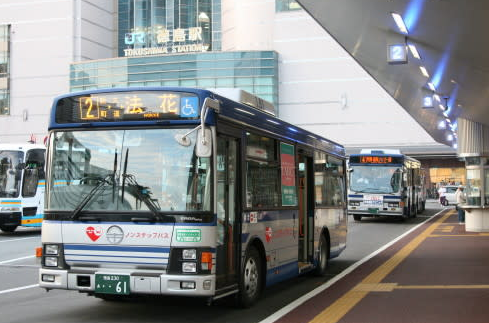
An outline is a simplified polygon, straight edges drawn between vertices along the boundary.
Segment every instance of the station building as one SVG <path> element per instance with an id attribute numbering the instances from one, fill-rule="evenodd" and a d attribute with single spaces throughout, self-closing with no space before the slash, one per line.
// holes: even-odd
<path id="1" fill-rule="evenodd" d="M 26 141 L 31 134 L 39 141 L 46 136 L 49 111 L 53 97 L 70 91 L 123 86 L 181 86 L 205 88 L 240 88 L 273 103 L 276 113 L 280 118 L 345 145 L 347 152 L 355 152 L 362 148 L 379 147 L 401 149 L 404 153 L 413 155 L 434 154 L 436 158 L 454 158 L 455 150 L 435 142 L 403 108 L 372 78 L 293 0 L 242 1 L 226 0 L 113 0 L 102 1 L 88 0 L 4 0 L 0 7 L 0 142 Z"/>

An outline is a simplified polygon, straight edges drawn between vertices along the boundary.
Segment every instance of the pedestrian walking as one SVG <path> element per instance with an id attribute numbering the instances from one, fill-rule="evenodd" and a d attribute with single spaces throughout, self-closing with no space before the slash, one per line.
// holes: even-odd
<path id="1" fill-rule="evenodd" d="M 459 224 L 463 224 L 465 221 L 465 212 L 461 206 L 466 203 L 466 199 L 464 191 L 464 187 L 461 185 L 459 185 L 457 190 L 455 194 L 456 202 L 456 207 L 458 212 L 458 216 Z"/>

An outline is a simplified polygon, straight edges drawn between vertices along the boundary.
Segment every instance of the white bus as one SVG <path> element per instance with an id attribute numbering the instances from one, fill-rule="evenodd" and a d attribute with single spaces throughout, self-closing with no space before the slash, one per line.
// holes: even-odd
<path id="1" fill-rule="evenodd" d="M 387 216 L 405 218 L 414 217 L 425 209 L 426 197 L 424 175 L 419 161 L 403 154 L 398 150 L 366 149 L 362 149 L 360 154 L 353 154 L 349 156 L 348 165 L 349 180 L 348 191 L 348 212 L 356 221 L 360 221 L 362 217 Z"/>
<path id="2" fill-rule="evenodd" d="M 108 300 L 120 299 L 133 294 L 173 295 L 203 297 L 210 301 L 234 294 L 241 305 L 248 306 L 257 300 L 264 287 L 309 271 L 324 275 L 329 259 L 337 257 L 346 246 L 346 156 L 342 146 L 280 120 L 258 108 L 234 101 L 206 90 L 183 88 L 123 88 L 80 92 L 61 96 L 54 101 L 48 145 L 46 213 L 42 232 L 43 254 L 39 278 L 41 288 L 75 290 Z M 256 97 L 248 102 L 266 104 Z"/>
<path id="3" fill-rule="evenodd" d="M 0 144 L 0 229 L 5 232 L 13 232 L 18 226 L 35 227 L 40 227 L 43 219 L 45 180 L 45 153 L 46 149 L 43 145 L 27 144 Z"/>

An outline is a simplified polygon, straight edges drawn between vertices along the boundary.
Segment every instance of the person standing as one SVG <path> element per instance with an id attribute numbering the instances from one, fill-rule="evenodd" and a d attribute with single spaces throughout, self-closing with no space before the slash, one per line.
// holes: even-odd
<path id="1" fill-rule="evenodd" d="M 465 221 L 465 211 L 461 208 L 462 204 L 465 204 L 466 200 L 465 194 L 464 191 L 464 187 L 461 185 L 459 185 L 457 190 L 455 194 L 456 202 L 457 207 L 459 224 L 463 224 Z"/>

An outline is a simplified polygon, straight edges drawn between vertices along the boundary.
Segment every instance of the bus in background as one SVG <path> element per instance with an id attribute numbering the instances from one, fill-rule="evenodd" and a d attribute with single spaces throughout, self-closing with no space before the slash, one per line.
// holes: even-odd
<path id="1" fill-rule="evenodd" d="M 46 146 L 40 145 L 25 143 L 27 144 L 0 144 L 0 229 L 5 232 L 13 232 L 18 226 L 35 227 L 41 227 L 43 217 L 45 182 L 45 173 L 44 171 Z"/>
<path id="2" fill-rule="evenodd" d="M 398 150 L 362 149 L 360 154 L 353 154 L 349 156 L 348 165 L 349 180 L 348 191 L 348 214 L 353 216 L 355 221 L 360 221 L 362 217 L 385 216 L 394 216 L 402 219 L 413 217 L 424 211 L 426 202 L 425 181 L 420 161 L 403 154 Z"/>
<path id="3" fill-rule="evenodd" d="M 264 287 L 309 271 L 324 275 L 330 258 L 337 257 L 346 246 L 347 213 L 346 206 L 346 158 L 343 146 L 282 121 L 266 111 L 267 103 L 242 91 L 239 100 L 232 100 L 209 90 L 159 87 L 94 90 L 65 95 L 55 99 L 51 115 L 47 165 L 46 213 L 42 234 L 43 254 L 39 278 L 41 288 L 77 290 L 107 300 L 117 300 L 132 294 L 155 294 L 203 297 L 210 301 L 233 294 L 245 308 L 256 301 Z"/>

